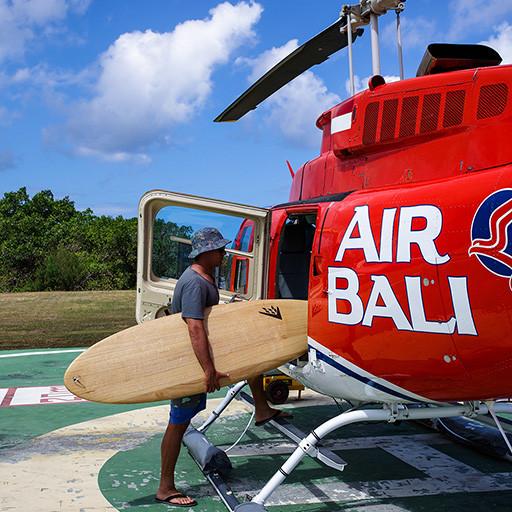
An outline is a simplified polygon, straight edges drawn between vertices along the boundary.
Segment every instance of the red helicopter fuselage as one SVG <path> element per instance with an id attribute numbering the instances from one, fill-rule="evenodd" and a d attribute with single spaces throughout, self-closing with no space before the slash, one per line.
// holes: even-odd
<path id="1" fill-rule="evenodd" d="M 267 292 L 268 298 L 281 297 L 307 298 L 309 302 L 308 337 L 313 356 L 359 384 L 357 391 L 349 385 L 345 397 L 363 400 L 368 398 L 399 400 L 454 401 L 512 397 L 512 159 L 512 100 L 512 66 L 497 66 L 429 75 L 371 87 L 322 114 L 316 124 L 323 132 L 321 154 L 300 168 L 293 179 L 289 203 L 272 208 Z M 283 254 L 294 255 L 293 264 L 283 261 Z M 282 244 L 285 230 L 289 230 L 287 247 Z M 282 285 L 284 275 L 291 284 L 287 289 Z"/>

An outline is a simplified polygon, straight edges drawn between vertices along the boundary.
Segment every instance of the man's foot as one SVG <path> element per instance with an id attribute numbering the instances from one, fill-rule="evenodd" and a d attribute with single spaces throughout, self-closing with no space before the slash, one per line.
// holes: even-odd
<path id="1" fill-rule="evenodd" d="M 180 507 L 194 507 L 198 503 L 193 499 L 175 490 L 166 495 L 158 495 L 158 492 L 155 497 L 155 501 L 173 506 Z"/>
<path id="2" fill-rule="evenodd" d="M 257 418 L 255 422 L 255 426 L 262 426 L 272 420 L 278 418 L 276 417 L 288 419 L 293 418 L 293 415 L 285 411 L 277 409 L 269 408 L 269 413 L 261 417 L 257 416 Z"/>

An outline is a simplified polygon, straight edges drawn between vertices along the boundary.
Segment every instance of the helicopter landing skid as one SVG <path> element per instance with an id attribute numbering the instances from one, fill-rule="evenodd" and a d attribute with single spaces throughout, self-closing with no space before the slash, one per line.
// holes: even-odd
<path id="1" fill-rule="evenodd" d="M 298 445 L 295 450 L 261 490 L 250 502 L 239 503 L 231 490 L 215 471 L 205 472 L 195 453 L 189 448 L 190 453 L 212 485 L 230 512 L 265 512 L 265 503 L 271 495 L 306 455 L 314 457 L 330 467 L 341 470 L 346 466 L 345 462 L 332 452 L 324 447 L 319 446 L 320 441 L 332 431 L 347 425 L 359 422 L 375 422 L 384 421 L 390 423 L 403 420 L 416 420 L 453 417 L 458 416 L 472 417 L 488 413 L 491 408 L 495 412 L 512 413 L 512 403 L 503 403 L 466 402 L 458 405 L 454 405 L 411 408 L 404 404 L 383 405 L 381 409 L 367 409 L 348 411 L 340 414 L 319 425 L 307 435 L 283 418 L 277 418 L 267 423 L 273 426 Z M 229 391 L 227 396 L 218 408 L 224 410 L 227 406 L 237 395 L 248 404 L 253 405 L 252 398 L 241 390 L 246 383 L 240 383 Z M 207 421 L 207 428 L 221 414 L 217 409 Z M 199 427 L 198 431 L 204 432 L 205 428 Z M 211 446 L 202 432 L 201 433 L 207 443 Z"/>

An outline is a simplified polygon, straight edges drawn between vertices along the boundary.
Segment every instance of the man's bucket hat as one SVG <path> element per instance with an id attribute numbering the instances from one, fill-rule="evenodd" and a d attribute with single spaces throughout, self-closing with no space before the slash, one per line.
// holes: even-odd
<path id="1" fill-rule="evenodd" d="M 192 237 L 192 250 L 189 256 L 190 260 L 205 252 L 221 249 L 231 242 L 230 240 L 224 239 L 220 231 L 212 227 L 205 227 L 195 232 Z"/>

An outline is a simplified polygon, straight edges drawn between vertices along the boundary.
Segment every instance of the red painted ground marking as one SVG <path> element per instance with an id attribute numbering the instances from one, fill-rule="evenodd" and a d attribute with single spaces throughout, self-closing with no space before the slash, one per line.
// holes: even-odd
<path id="1" fill-rule="evenodd" d="M 0 391 L 5 391 L 5 394 L 0 404 L 0 407 L 9 407 L 13 398 L 17 388 L 8 388 Z"/>
<path id="2" fill-rule="evenodd" d="M 0 397 L 4 394 L 0 407 L 24 406 L 31 405 L 43 405 L 69 403 L 86 402 L 86 400 L 77 397 L 71 393 L 62 385 L 57 385 L 53 386 L 23 387 L 0 389 Z"/>

